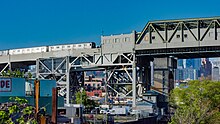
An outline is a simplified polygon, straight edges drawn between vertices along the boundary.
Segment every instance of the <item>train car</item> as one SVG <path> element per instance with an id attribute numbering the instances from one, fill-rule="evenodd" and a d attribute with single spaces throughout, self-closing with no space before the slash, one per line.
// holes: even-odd
<path id="1" fill-rule="evenodd" d="M 41 47 L 35 47 L 31 48 L 31 53 L 36 53 L 47 52 L 47 46 L 43 46 Z"/>
<path id="2" fill-rule="evenodd" d="M 73 44 L 70 44 L 66 45 L 62 45 L 62 50 L 69 50 L 73 49 Z"/>
<path id="3" fill-rule="evenodd" d="M 84 47 L 85 49 L 90 48 L 95 48 L 96 46 L 94 42 L 90 42 L 92 43 L 84 43 Z"/>
<path id="4" fill-rule="evenodd" d="M 73 49 L 83 49 L 84 48 L 84 44 L 74 44 L 73 47 Z"/>
<path id="5" fill-rule="evenodd" d="M 15 55 L 22 54 L 22 49 L 12 49 L 10 50 L 9 51 L 10 56 L 11 55 Z"/>
<path id="6" fill-rule="evenodd" d="M 4 56 L 9 54 L 9 50 L 4 50 L 0 51 L 0 56 Z"/>
<path id="7" fill-rule="evenodd" d="M 96 46 L 94 42 L 89 42 L 89 43 L 73 44 L 61 45 L 47 46 L 37 47 L 25 48 L 19 49 L 15 49 L 0 51 L 0 56 L 5 55 L 9 55 L 7 54 L 13 55 L 24 54 L 39 53 L 43 52 L 56 51 L 68 50 L 77 49 L 86 49 L 95 48 Z"/>
<path id="8" fill-rule="evenodd" d="M 61 51 L 62 49 L 62 45 L 57 45 L 53 46 L 49 46 L 49 51 Z"/>
<path id="9" fill-rule="evenodd" d="M 24 48 L 22 52 L 24 54 L 30 54 L 32 52 L 31 49 L 32 48 Z"/>

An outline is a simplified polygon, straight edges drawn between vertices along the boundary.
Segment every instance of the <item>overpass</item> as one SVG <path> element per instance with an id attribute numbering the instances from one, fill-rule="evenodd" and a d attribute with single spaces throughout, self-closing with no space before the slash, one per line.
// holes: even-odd
<path id="1" fill-rule="evenodd" d="M 220 17 L 214 17 L 212 18 L 199 18 L 175 20 L 153 21 L 148 22 L 142 31 L 138 33 L 134 31 L 130 34 L 126 34 L 106 36 L 101 36 L 101 48 L 62 51 L 54 52 L 46 52 L 30 54 L 0 56 L 0 64 L 1 72 L 8 69 L 12 69 L 21 66 L 36 65 L 36 74 L 38 78 L 53 78 L 57 80 L 57 84 L 61 87 L 60 94 L 66 94 L 66 103 L 71 103 L 72 96 L 75 90 L 82 86 L 84 81 L 84 71 L 93 70 L 104 70 L 106 75 L 105 82 L 105 86 L 108 93 L 106 96 L 106 100 L 111 96 L 131 98 L 136 102 L 136 98 L 141 97 L 144 92 L 151 89 L 157 89 L 167 94 L 173 87 L 173 74 L 176 67 L 177 59 L 180 58 L 186 58 L 219 57 L 220 53 Z M 133 106 L 136 106 L 135 102 L 133 102 Z"/>

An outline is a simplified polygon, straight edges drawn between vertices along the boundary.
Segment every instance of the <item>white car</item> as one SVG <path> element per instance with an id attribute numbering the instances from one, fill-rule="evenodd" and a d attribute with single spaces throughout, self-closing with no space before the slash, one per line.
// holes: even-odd
<path id="1" fill-rule="evenodd" d="M 110 113 L 109 110 L 106 110 L 102 109 L 101 111 L 100 109 L 100 114 L 109 114 Z"/>

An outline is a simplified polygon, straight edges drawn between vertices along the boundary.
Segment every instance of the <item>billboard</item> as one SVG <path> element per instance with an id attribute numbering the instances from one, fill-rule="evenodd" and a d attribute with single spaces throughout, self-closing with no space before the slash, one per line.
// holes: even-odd
<path id="1" fill-rule="evenodd" d="M 0 96 L 25 96 L 25 79 L 23 78 L 0 78 Z"/>

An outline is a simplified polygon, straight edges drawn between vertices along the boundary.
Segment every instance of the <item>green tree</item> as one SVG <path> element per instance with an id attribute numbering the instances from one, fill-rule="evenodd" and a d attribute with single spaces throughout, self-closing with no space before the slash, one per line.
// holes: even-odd
<path id="1" fill-rule="evenodd" d="M 34 117 L 34 107 L 30 106 L 27 105 L 28 101 L 26 99 L 18 98 L 20 97 L 16 97 L 14 98 L 10 98 L 11 101 L 13 101 L 10 106 L 8 106 L 4 109 L 6 110 L 1 110 L 0 113 L 0 124 L 17 124 L 17 123 L 21 124 L 25 124 L 29 123 L 33 124 L 37 124 L 36 119 Z"/>
<path id="2" fill-rule="evenodd" d="M 81 104 L 81 103 L 86 107 L 94 107 L 99 105 L 94 101 L 89 99 L 88 98 L 88 97 L 85 90 L 83 90 L 81 91 L 83 92 L 79 91 L 75 93 L 76 99 L 75 99 L 77 104 Z"/>
<path id="3" fill-rule="evenodd" d="M 83 90 L 81 91 L 83 92 L 79 91 L 75 93 L 76 99 L 76 103 L 79 104 L 84 104 L 82 105 L 86 106 L 88 102 L 86 101 L 88 101 L 88 97 L 85 90 Z"/>
<path id="4" fill-rule="evenodd" d="M 172 91 L 170 98 L 170 104 L 174 109 L 175 107 L 175 113 L 171 119 L 171 124 L 219 124 L 220 122 L 220 82 L 209 81 L 204 80 L 206 81 L 191 81 L 186 85 L 188 86 L 180 86 L 180 88 L 177 88 Z"/>

